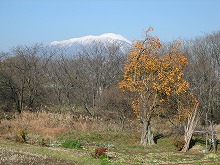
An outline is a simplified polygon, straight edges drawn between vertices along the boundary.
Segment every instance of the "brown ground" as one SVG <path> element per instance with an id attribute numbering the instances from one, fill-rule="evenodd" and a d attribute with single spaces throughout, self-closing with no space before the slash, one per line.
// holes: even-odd
<path id="1" fill-rule="evenodd" d="M 0 164 L 3 165 L 76 165 L 77 163 L 66 161 L 68 160 L 63 160 L 46 156 L 46 155 L 44 156 L 27 152 L 21 151 L 23 150 L 18 151 L 18 150 L 11 149 L 4 147 L 0 147 Z"/>

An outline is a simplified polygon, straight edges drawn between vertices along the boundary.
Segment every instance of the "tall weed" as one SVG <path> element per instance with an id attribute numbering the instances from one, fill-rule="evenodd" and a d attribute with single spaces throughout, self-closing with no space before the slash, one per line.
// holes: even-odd
<path id="1" fill-rule="evenodd" d="M 2 136 L 10 139 L 15 137 L 20 130 L 28 130 L 28 134 L 30 139 L 33 137 L 34 139 L 37 135 L 38 136 L 51 139 L 56 137 L 61 134 L 65 132 L 73 131 L 74 130 L 78 131 L 96 130 L 100 131 L 105 130 L 111 130 L 116 131 L 120 130 L 120 126 L 114 122 L 112 121 L 107 121 L 103 119 L 99 119 L 91 117 L 81 115 L 77 117 L 75 117 L 73 113 L 69 112 L 65 113 L 53 113 L 44 111 L 34 112 L 25 111 L 19 114 L 15 114 L 14 118 L 10 120 L 2 120 L 0 124 L 0 131 L 2 134 Z M 7 128 L 7 131 L 3 131 L 6 130 Z"/>

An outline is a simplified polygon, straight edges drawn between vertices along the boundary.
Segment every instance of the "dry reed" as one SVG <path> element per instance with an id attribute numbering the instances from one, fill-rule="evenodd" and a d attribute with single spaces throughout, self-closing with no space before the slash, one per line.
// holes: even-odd
<path id="1" fill-rule="evenodd" d="M 91 117 L 81 115 L 77 117 L 72 113 L 71 112 L 63 113 L 53 113 L 44 111 L 34 112 L 25 111 L 20 114 L 15 114 L 14 118 L 10 120 L 5 120 L 7 119 L 2 120 L 0 125 L 1 131 L 1 132 L 5 132 L 1 135 L 8 138 L 13 138 L 16 134 L 18 132 L 21 130 L 27 130 L 29 135 L 33 136 L 34 137 L 38 136 L 49 137 L 56 137 L 56 136 L 68 131 L 75 130 L 100 130 L 98 131 L 107 130 L 112 130 L 116 131 L 120 130 L 120 126 L 114 122 L 109 120 L 107 121 L 103 119 L 99 119 Z M 3 129 L 7 131 L 2 131 Z"/>

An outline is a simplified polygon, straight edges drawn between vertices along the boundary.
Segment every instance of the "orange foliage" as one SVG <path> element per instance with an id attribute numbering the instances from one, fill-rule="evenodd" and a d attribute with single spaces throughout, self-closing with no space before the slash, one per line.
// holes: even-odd
<path id="1" fill-rule="evenodd" d="M 158 103 L 169 103 L 168 99 L 172 96 L 180 98 L 184 96 L 188 91 L 189 87 L 189 83 L 183 79 L 183 70 L 186 65 L 188 65 L 187 59 L 184 55 L 179 52 L 179 47 L 181 44 L 181 42 L 177 42 L 173 47 L 171 51 L 167 53 L 161 53 L 162 45 L 158 37 L 147 36 L 145 40 L 142 42 L 137 41 L 134 45 L 133 49 L 130 53 L 126 63 L 124 67 L 125 70 L 123 80 L 118 86 L 123 90 L 128 90 L 135 93 L 135 97 L 132 103 L 133 108 L 137 118 L 145 117 L 141 111 L 143 108 L 147 108 L 148 110 L 147 114 L 148 116 L 154 113 L 152 106 L 155 97 L 156 95 Z M 178 112 L 178 117 L 187 116 L 191 111 L 187 110 L 182 111 L 186 106 L 182 104 L 181 112 Z M 191 101 L 195 99 L 193 95 L 189 93 L 189 97 L 183 100 L 191 99 Z M 152 31 L 150 28 L 147 32 Z M 189 103 L 186 104 L 189 105 Z"/>

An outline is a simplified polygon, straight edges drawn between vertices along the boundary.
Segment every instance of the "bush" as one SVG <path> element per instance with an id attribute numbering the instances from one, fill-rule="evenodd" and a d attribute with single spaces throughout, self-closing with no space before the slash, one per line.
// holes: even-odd
<path id="1" fill-rule="evenodd" d="M 107 153 L 108 149 L 102 146 L 96 148 L 94 153 L 90 154 L 95 158 L 107 158 L 106 151 Z"/>
<path id="2" fill-rule="evenodd" d="M 49 138 L 41 138 L 39 142 L 40 145 L 43 146 L 47 147 L 50 146 L 50 142 Z"/>
<path id="3" fill-rule="evenodd" d="M 28 131 L 26 129 L 22 129 L 19 131 L 18 132 L 16 135 L 16 142 L 22 143 L 26 143 L 27 141 Z"/>
<path id="4" fill-rule="evenodd" d="M 61 144 L 61 147 L 66 148 L 74 149 L 78 149 L 82 147 L 81 143 L 78 141 L 72 140 L 68 140 L 64 142 Z"/>

